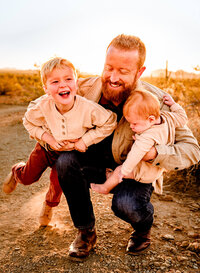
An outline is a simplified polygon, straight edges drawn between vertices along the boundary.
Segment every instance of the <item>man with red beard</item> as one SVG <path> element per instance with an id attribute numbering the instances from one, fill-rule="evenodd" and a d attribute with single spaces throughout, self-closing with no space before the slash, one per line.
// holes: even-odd
<path id="1" fill-rule="evenodd" d="M 123 163 L 132 146 L 133 141 L 132 134 L 129 124 L 123 116 L 123 106 L 130 93 L 136 89 L 140 89 L 140 86 L 156 95 L 160 101 L 162 110 L 170 110 L 167 106 L 162 104 L 164 92 L 158 88 L 147 83 L 139 80 L 145 69 L 144 63 L 146 55 L 145 45 L 138 37 L 121 34 L 112 40 L 107 49 L 105 63 L 102 76 L 82 79 L 79 79 L 79 85 L 78 94 L 89 99 L 99 103 L 106 108 L 111 110 L 117 114 L 118 125 L 113 134 L 97 144 L 91 146 L 87 153 L 88 154 L 87 163 L 83 161 L 79 155 L 73 151 L 67 151 L 62 153 L 56 162 L 56 166 L 59 182 L 68 203 L 70 212 L 74 225 L 78 230 L 78 234 L 69 249 L 69 255 L 75 257 L 87 257 L 90 251 L 94 246 L 96 242 L 95 219 L 92 203 L 90 199 L 90 183 L 104 183 L 106 179 L 106 170 L 115 168 Z M 115 215 L 128 223 L 133 227 L 133 231 L 128 242 L 127 252 L 134 254 L 140 253 L 146 250 L 150 244 L 150 233 L 153 221 L 153 215 L 154 211 L 150 200 L 153 188 L 151 183 L 147 184 L 141 183 L 132 179 L 123 179 L 123 182 L 116 186 L 112 191 L 113 196 L 112 203 L 112 209 Z M 142 160 L 153 160 L 152 164 L 159 166 L 168 170 L 180 170 L 186 168 L 198 162 L 200 158 L 200 152 L 198 144 L 191 131 L 186 127 L 176 129 L 176 142 L 174 146 L 156 145 Z M 51 186 L 46 197 L 46 203 L 52 207 L 58 205 L 60 199 L 54 196 L 53 188 L 58 186 L 57 176 L 54 165 L 50 176 L 51 182 Z M 37 103 L 37 100 L 31 104 Z"/>
<path id="2" fill-rule="evenodd" d="M 93 145 L 93 153 L 90 157 L 96 160 L 97 169 L 86 166 L 73 155 L 73 151 L 64 153 L 60 156 L 57 162 L 57 169 L 59 182 L 68 202 L 71 215 L 75 226 L 78 230 L 78 235 L 70 247 L 69 255 L 76 257 L 84 257 L 88 256 L 96 241 L 95 220 L 92 204 L 90 198 L 89 187 L 90 183 L 103 183 L 106 176 L 98 174 L 104 174 L 107 167 L 113 169 L 124 161 L 132 145 L 133 140 L 131 130 L 128 123 L 123 116 L 122 111 L 123 106 L 130 93 L 141 86 L 154 94 L 159 98 L 162 110 L 170 110 L 167 106 L 162 104 L 162 99 L 164 92 L 158 88 L 147 83 L 139 80 L 145 69 L 144 64 L 146 53 L 145 45 L 138 37 L 121 34 L 112 40 L 107 49 L 105 62 L 102 77 L 79 79 L 79 94 L 87 98 L 97 102 L 106 108 L 115 112 L 118 117 L 118 125 L 113 134 L 98 144 Z M 116 216 L 131 224 L 133 231 L 128 242 L 127 252 L 135 254 L 141 253 L 149 247 L 150 243 L 150 232 L 153 221 L 153 215 L 154 211 L 150 199 L 153 189 L 152 184 L 144 184 L 131 179 L 123 179 L 123 182 L 116 186 L 113 190 L 112 209 Z M 200 158 L 200 153 L 198 144 L 191 131 L 187 127 L 176 130 L 176 144 L 173 146 L 158 145 L 152 149 L 142 160 L 150 160 L 154 159 L 153 164 L 169 170 L 178 170 L 186 168 L 198 162 Z"/>

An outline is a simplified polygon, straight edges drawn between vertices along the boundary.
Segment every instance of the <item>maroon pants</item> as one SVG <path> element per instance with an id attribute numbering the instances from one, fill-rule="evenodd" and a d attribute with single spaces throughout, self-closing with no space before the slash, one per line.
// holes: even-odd
<path id="1" fill-rule="evenodd" d="M 29 185 L 33 183 L 38 181 L 45 170 L 49 167 L 51 168 L 50 180 L 50 184 L 49 189 L 46 195 L 46 202 L 49 206 L 53 207 L 58 205 L 60 201 L 62 190 L 59 183 L 57 173 L 55 166 L 55 163 L 57 159 L 60 154 L 60 152 L 52 151 L 48 151 L 43 148 L 38 142 L 35 147 L 31 153 L 28 160 L 25 165 L 19 166 L 21 165 L 13 166 L 12 171 L 17 182 L 18 182 L 25 185 Z"/>

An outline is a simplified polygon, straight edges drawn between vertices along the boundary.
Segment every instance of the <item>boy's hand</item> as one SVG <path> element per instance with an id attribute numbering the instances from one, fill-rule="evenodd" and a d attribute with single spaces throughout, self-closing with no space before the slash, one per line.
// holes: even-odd
<path id="1" fill-rule="evenodd" d="M 61 147 L 59 147 L 61 148 L 56 151 L 71 151 L 75 149 L 75 146 L 73 142 L 64 141 L 65 144 Z"/>
<path id="2" fill-rule="evenodd" d="M 55 141 L 55 142 L 50 145 L 50 146 L 53 150 L 60 151 L 61 148 L 62 150 L 62 148 L 65 144 L 63 142 L 59 142 Z"/>
<path id="3" fill-rule="evenodd" d="M 166 105 L 171 106 L 175 103 L 175 102 L 172 97 L 168 94 L 164 94 L 166 95 L 163 95 L 163 101 Z"/>
<path id="4" fill-rule="evenodd" d="M 74 143 L 75 149 L 76 150 L 80 152 L 85 152 L 87 149 L 87 147 L 82 139 L 81 138 L 76 142 Z"/>
<path id="5" fill-rule="evenodd" d="M 41 140 L 45 142 L 50 145 L 50 147 L 54 150 L 58 151 L 65 145 L 64 141 L 57 142 L 53 136 L 46 132 L 44 132 L 41 138 Z"/>

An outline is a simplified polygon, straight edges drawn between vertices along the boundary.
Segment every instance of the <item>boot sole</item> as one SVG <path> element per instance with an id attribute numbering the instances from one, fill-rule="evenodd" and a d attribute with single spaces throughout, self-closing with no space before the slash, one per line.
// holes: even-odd
<path id="1" fill-rule="evenodd" d="M 127 251 L 125 252 L 129 255 L 135 256 L 138 256 L 142 254 L 144 254 L 149 250 L 150 246 L 151 245 L 148 246 L 144 249 L 140 251 L 135 252 L 133 251 Z"/>

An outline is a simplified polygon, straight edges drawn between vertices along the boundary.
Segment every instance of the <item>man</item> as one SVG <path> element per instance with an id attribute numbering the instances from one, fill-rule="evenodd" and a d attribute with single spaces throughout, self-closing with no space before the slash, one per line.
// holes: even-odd
<path id="1" fill-rule="evenodd" d="M 97 183 L 103 183 L 105 179 L 104 173 L 107 168 L 114 168 L 123 162 L 132 145 L 132 133 L 128 123 L 122 115 L 122 111 L 123 105 L 132 90 L 142 85 L 148 90 L 153 93 L 162 101 L 163 91 L 149 84 L 139 80 L 145 69 L 144 64 L 146 52 L 144 44 L 139 38 L 122 34 L 113 39 L 107 49 L 106 57 L 102 77 L 82 79 L 79 80 L 79 94 L 87 98 L 97 102 L 106 108 L 115 112 L 118 117 L 118 125 L 113 134 L 100 143 L 92 146 L 88 154 L 88 159 L 87 163 L 82 161 L 78 154 L 73 151 L 62 153 L 58 160 L 56 165 L 60 184 L 68 203 L 71 216 L 75 226 L 78 230 L 78 234 L 74 241 L 71 245 L 69 251 L 69 256 L 80 257 L 85 257 L 89 255 L 89 251 L 94 247 L 96 241 L 95 220 L 92 204 L 90 199 L 89 186 L 90 182 Z M 153 190 L 152 184 L 143 184 L 130 179 L 124 179 L 113 191 L 112 209 L 116 216 L 131 224 L 133 231 L 128 242 L 127 251 L 134 254 L 139 253 L 147 249 L 150 244 L 150 233 L 153 221 L 153 207 L 150 202 L 150 198 Z M 153 164 L 169 170 L 178 170 L 186 168 L 198 162 L 200 158 L 200 153 L 198 144 L 191 131 L 187 127 L 176 130 L 176 144 L 172 146 L 159 145 L 151 150 L 144 160 L 154 159 Z M 161 110 L 168 110 L 166 105 L 161 104 Z"/>

